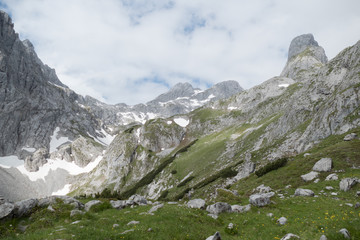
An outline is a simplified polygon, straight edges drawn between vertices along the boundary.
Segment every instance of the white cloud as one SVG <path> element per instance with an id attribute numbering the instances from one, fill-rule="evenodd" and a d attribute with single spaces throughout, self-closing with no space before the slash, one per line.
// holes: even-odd
<path id="1" fill-rule="evenodd" d="M 359 0 L 335 1 L 318 0 L 293 1 L 281 0 L 264 1 L 214 0 L 173 0 L 109 0 L 105 1 L 89 0 L 47 1 L 3 0 L 11 14 L 17 31 L 22 39 L 28 38 L 32 41 L 40 58 L 56 70 L 61 81 L 79 93 L 90 95 L 110 103 L 124 102 L 130 104 L 149 101 L 180 81 L 189 81 L 196 87 L 203 87 L 228 79 L 237 80 L 243 87 L 248 88 L 260 83 L 280 73 L 286 61 L 287 50 L 291 40 L 298 35 L 311 32 L 330 58 L 334 57 L 339 51 L 360 39 L 359 23 L 360 19 L 358 12 L 360 4 Z"/>

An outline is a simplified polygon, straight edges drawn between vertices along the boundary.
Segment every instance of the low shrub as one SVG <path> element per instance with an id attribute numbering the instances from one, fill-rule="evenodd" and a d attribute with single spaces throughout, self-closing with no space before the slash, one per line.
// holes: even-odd
<path id="1" fill-rule="evenodd" d="M 285 166 L 288 160 L 287 158 L 281 158 L 267 164 L 261 168 L 256 171 L 255 170 L 255 174 L 259 177 L 260 177 L 266 174 L 271 171 L 278 169 L 281 167 Z"/>

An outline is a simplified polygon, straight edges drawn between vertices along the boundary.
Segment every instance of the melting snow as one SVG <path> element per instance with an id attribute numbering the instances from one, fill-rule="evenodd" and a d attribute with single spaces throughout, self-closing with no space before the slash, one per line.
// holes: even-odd
<path id="1" fill-rule="evenodd" d="M 52 136 L 51 135 L 50 149 L 50 153 L 56 151 L 57 147 L 58 147 L 63 144 L 70 141 L 71 140 L 66 137 L 62 137 L 58 138 L 57 136 L 59 131 L 61 130 L 59 129 L 61 128 L 57 127 L 56 128 Z"/>
<path id="2" fill-rule="evenodd" d="M 182 127 L 186 127 L 189 123 L 190 121 L 186 119 L 182 118 L 174 118 L 174 122 L 180 126 Z"/>
<path id="3" fill-rule="evenodd" d="M 77 175 L 83 173 L 87 173 L 91 171 L 99 164 L 103 157 L 99 156 L 92 162 L 91 162 L 85 167 L 84 168 L 80 167 L 73 162 L 69 162 L 62 160 L 54 159 L 56 160 L 50 159 L 48 159 L 48 161 L 45 165 L 41 166 L 37 172 L 28 172 L 23 165 L 17 167 L 18 170 L 25 175 L 28 176 L 31 181 L 35 181 L 39 179 L 41 179 L 45 180 L 45 178 L 48 174 L 50 170 L 63 169 L 70 173 L 69 174 L 73 175 Z"/>
<path id="4" fill-rule="evenodd" d="M 69 193 L 70 191 L 71 184 L 66 184 L 63 188 L 57 191 L 52 193 L 52 195 L 65 195 Z"/>
<path id="5" fill-rule="evenodd" d="M 194 90 L 194 95 L 196 95 L 200 93 L 204 92 L 204 90 Z"/>
<path id="6" fill-rule="evenodd" d="M 280 84 L 277 86 L 287 88 L 290 84 Z"/>
<path id="7" fill-rule="evenodd" d="M 35 148 L 23 147 L 22 150 L 25 150 L 32 153 L 36 151 L 36 149 Z"/>
<path id="8" fill-rule="evenodd" d="M 115 135 L 113 136 L 109 134 L 103 129 L 102 128 L 101 133 L 106 136 L 101 138 L 102 137 L 93 138 L 99 140 L 101 144 L 109 145 L 113 140 L 115 137 Z"/>
<path id="9" fill-rule="evenodd" d="M 167 121 L 167 124 L 170 125 L 172 124 L 172 121 Z"/>
<path id="10" fill-rule="evenodd" d="M 6 168 L 17 167 L 24 164 L 24 161 L 19 159 L 17 156 L 6 156 L 4 157 L 0 157 L 0 167 Z"/>
<path id="11" fill-rule="evenodd" d="M 237 109 L 237 107 L 228 107 L 228 110 L 233 110 Z"/>

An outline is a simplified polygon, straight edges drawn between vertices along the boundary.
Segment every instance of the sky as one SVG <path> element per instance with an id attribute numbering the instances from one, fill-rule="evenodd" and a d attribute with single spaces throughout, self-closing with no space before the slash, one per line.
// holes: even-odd
<path id="1" fill-rule="evenodd" d="M 134 104 L 150 101 L 179 82 L 189 82 L 195 87 L 204 89 L 224 80 L 237 80 L 243 88 L 248 89 L 280 74 L 286 63 L 289 44 L 294 37 L 310 32 L 324 49 L 329 59 L 335 57 L 337 53 L 360 40 L 360 0 L 254 0 L 250 1 L 240 0 L 63 0 L 0 0 L 0 8 L 11 15 L 17 32 L 22 40 L 28 39 L 32 42 L 39 57 L 46 64 L 55 69 L 60 80 L 79 94 L 89 95 L 109 104 L 121 103 Z"/>

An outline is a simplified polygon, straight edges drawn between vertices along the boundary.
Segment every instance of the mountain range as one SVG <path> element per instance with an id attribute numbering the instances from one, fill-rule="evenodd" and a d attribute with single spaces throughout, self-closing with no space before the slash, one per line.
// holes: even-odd
<path id="1" fill-rule="evenodd" d="M 177 200 L 192 191 L 200 195 L 211 197 L 216 188 L 231 186 L 267 163 L 283 157 L 290 157 L 306 152 L 331 135 L 343 134 L 359 126 L 359 42 L 343 51 L 329 61 L 324 50 L 315 40 L 312 34 L 305 34 L 294 38 L 290 45 L 287 63 L 281 74 L 247 90 L 242 89 L 236 81 L 221 82 L 206 90 L 195 89 L 188 83 L 180 83 L 148 103 L 131 106 L 124 104 L 108 105 L 88 96 L 84 97 L 75 93 L 59 80 L 54 70 L 41 62 L 29 40 L 20 41 L 10 17 L 1 11 L 0 64 L 0 126 L 2 130 L 0 141 L 0 182 L 2 186 L 0 194 L 11 201 L 60 193 L 69 193 L 74 196 L 99 193 L 105 190 L 115 193 L 124 198 L 136 192 L 151 199 L 167 198 Z M 221 177 L 223 173 L 231 171 L 229 176 Z"/>

